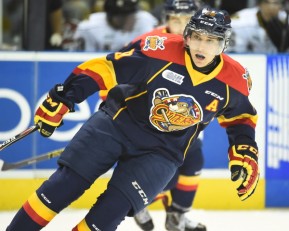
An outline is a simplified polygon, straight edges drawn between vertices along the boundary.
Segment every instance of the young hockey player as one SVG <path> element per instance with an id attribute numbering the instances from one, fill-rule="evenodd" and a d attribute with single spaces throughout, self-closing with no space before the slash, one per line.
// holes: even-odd
<path id="1" fill-rule="evenodd" d="M 206 231 L 206 226 L 194 220 L 190 220 L 184 216 L 185 213 L 190 211 L 197 191 L 200 178 L 201 171 L 203 167 L 204 160 L 202 150 L 202 142 L 199 137 L 191 146 L 188 150 L 186 157 L 182 166 L 179 167 L 175 175 L 172 179 L 170 183 L 166 186 L 165 190 L 170 190 L 172 201 L 170 206 L 165 205 L 166 211 L 166 217 L 165 228 L 168 230 L 183 230 L 184 226 L 186 231 Z M 163 16 L 164 25 L 157 28 L 150 33 L 169 33 L 182 35 L 184 30 L 192 15 L 198 8 L 194 0 L 166 0 L 164 6 L 164 18 Z M 147 209 L 147 207 L 134 216 L 136 222 L 142 230 L 149 231 L 154 229 L 153 219 L 151 217 Z M 159 198 L 164 199 L 161 194 Z"/>
<path id="2" fill-rule="evenodd" d="M 35 116 L 35 123 L 40 124 L 40 133 L 47 138 L 62 123 L 63 115 L 74 111 L 74 104 L 79 103 L 101 89 L 111 89 L 104 104 L 82 127 L 67 146 L 58 161 L 59 167 L 28 199 L 17 213 L 7 228 L 8 231 L 36 231 L 44 227 L 63 209 L 82 195 L 93 183 L 100 176 L 117 164 L 106 190 L 98 198 L 83 220 L 73 228 L 73 231 L 87 231 L 91 230 L 114 231 L 126 216 L 133 216 L 154 200 L 158 193 L 162 192 L 186 157 L 188 149 L 197 138 L 199 133 L 216 117 L 220 123 L 227 131 L 229 143 L 229 165 L 232 180 L 236 182 L 245 172 L 245 176 L 237 189 L 239 199 L 244 200 L 253 194 L 259 179 L 258 152 L 255 136 L 257 113 L 248 98 L 251 81 L 248 71 L 237 62 L 222 52 L 226 47 L 231 33 L 230 18 L 227 12 L 203 7 L 194 14 L 185 29 L 183 37 L 172 34 L 148 34 L 137 39 L 121 52 L 111 53 L 104 57 L 92 59 L 77 66 L 63 84 L 57 84 L 49 92 L 47 98 L 37 110 Z"/>

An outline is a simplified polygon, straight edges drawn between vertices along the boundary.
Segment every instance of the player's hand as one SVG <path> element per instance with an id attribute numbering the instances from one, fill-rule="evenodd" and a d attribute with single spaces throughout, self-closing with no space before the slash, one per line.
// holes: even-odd
<path id="1" fill-rule="evenodd" d="M 231 180 L 236 181 L 242 177 L 242 183 L 237 189 L 238 195 L 242 201 L 246 199 L 253 194 L 257 185 L 259 178 L 258 155 L 258 150 L 256 145 L 238 144 L 232 146 L 229 150 L 229 168 L 231 172 Z"/>
<path id="2" fill-rule="evenodd" d="M 51 136 L 57 127 L 60 127 L 62 124 L 63 117 L 66 113 L 74 111 L 73 107 L 73 103 L 69 101 L 64 98 L 64 86 L 59 84 L 52 89 L 50 91 L 46 98 L 36 111 L 34 119 L 34 123 L 39 125 L 40 127 L 39 131 L 42 136 L 47 137 Z"/>

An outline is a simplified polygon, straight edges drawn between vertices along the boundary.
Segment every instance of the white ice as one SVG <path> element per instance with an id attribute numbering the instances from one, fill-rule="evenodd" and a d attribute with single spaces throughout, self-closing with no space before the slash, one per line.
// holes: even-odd
<path id="1" fill-rule="evenodd" d="M 280 209 L 252 210 L 231 211 L 209 210 L 193 210 L 187 214 L 188 217 L 201 222 L 207 226 L 207 231 L 289 231 L 289 209 Z M 83 218 L 87 211 L 85 210 L 80 210 L 66 209 L 56 216 L 43 231 L 69 231 Z M 155 227 L 154 231 L 165 231 L 164 225 L 165 217 L 165 211 L 153 210 L 149 212 L 152 216 L 154 221 Z M 137 226 L 132 218 L 126 218 L 117 229 L 117 231 L 142 231 Z M 7 226 L 16 212 L 17 211 L 8 211 L 6 212 L 0 212 L 0 230 L 4 231 Z"/>

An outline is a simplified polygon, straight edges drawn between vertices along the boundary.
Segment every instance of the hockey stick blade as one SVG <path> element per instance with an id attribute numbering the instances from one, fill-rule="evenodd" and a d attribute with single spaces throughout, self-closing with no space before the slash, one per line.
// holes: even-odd
<path id="1" fill-rule="evenodd" d="M 64 149 L 62 148 L 63 149 L 58 149 L 38 156 L 26 159 L 18 162 L 12 163 L 8 163 L 2 160 L 0 160 L 0 171 L 4 171 L 21 168 L 21 167 L 29 165 L 40 162 L 41 161 L 47 160 L 60 156 Z"/>
<path id="2" fill-rule="evenodd" d="M 13 137 L 12 137 L 5 141 L 1 144 L 0 145 L 0 151 L 1 151 L 12 144 L 18 141 L 27 136 L 35 131 L 39 129 L 39 125 L 37 124 L 38 125 L 34 125 L 30 127 L 18 134 Z"/>

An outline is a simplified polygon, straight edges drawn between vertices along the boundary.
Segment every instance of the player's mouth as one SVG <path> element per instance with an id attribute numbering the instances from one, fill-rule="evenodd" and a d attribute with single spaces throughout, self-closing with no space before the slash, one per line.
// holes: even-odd
<path id="1" fill-rule="evenodd" d="M 204 60 L 205 58 L 206 57 L 200 54 L 196 54 L 195 57 L 199 60 Z"/>

